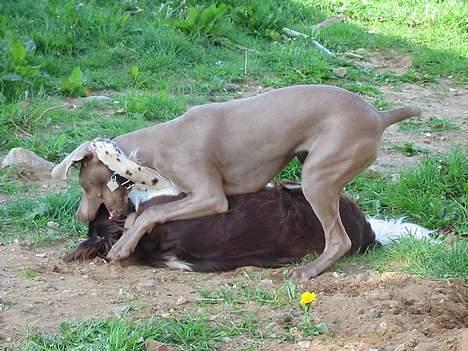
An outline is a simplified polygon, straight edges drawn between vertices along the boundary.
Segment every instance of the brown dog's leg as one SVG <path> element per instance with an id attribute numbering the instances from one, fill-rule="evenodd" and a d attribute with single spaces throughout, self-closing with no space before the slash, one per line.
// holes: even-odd
<path id="1" fill-rule="evenodd" d="M 328 268 L 351 248 L 351 242 L 342 223 L 339 213 L 339 199 L 343 187 L 374 160 L 376 147 L 374 143 L 363 143 L 349 147 L 348 151 L 338 146 L 338 140 L 331 149 L 328 142 L 328 151 L 324 146 L 320 152 L 310 152 L 304 164 L 302 176 L 302 187 L 304 195 L 314 211 L 323 227 L 325 238 L 325 248 L 322 254 L 313 262 L 303 267 L 294 269 L 290 272 L 289 277 L 298 281 L 305 282 L 321 273 Z"/>

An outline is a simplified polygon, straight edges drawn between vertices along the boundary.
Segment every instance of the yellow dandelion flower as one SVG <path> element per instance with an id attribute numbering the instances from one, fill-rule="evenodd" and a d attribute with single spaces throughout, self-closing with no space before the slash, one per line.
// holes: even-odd
<path id="1" fill-rule="evenodd" d="M 304 306 L 308 305 L 317 300 L 317 295 L 313 292 L 305 291 L 301 296 L 300 301 L 300 305 Z"/>

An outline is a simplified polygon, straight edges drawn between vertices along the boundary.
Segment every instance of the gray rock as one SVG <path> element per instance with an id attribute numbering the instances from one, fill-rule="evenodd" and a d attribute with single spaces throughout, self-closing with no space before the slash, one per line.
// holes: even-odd
<path id="1" fill-rule="evenodd" d="M 47 224 L 47 228 L 54 230 L 58 230 L 59 228 L 59 224 L 57 222 L 53 221 L 48 221 Z"/>
<path id="2" fill-rule="evenodd" d="M 368 312 L 368 317 L 372 319 L 376 319 L 381 317 L 383 314 L 384 313 L 380 310 L 375 308 L 371 308 Z"/>
<path id="3" fill-rule="evenodd" d="M 224 89 L 229 92 L 236 91 L 240 90 L 240 85 L 233 83 L 228 83 L 224 85 Z"/>
<path id="4" fill-rule="evenodd" d="M 444 350 L 440 347 L 440 344 L 432 342 L 429 342 L 425 343 L 421 343 L 417 345 L 414 349 L 414 351 L 440 351 Z"/>
<path id="5" fill-rule="evenodd" d="M 79 100 L 84 103 L 101 102 L 111 102 L 112 100 L 113 99 L 107 96 L 87 96 L 89 97 L 84 97 Z"/>
<path id="6" fill-rule="evenodd" d="M 155 284 L 154 285 L 154 281 L 148 280 L 142 280 L 144 281 L 140 281 L 137 285 L 137 289 L 142 290 L 153 288 Z"/>
<path id="7" fill-rule="evenodd" d="M 345 67 L 340 67 L 335 69 L 334 68 L 333 72 L 335 75 L 341 78 L 344 78 L 347 74 L 347 68 Z"/>
<path id="8" fill-rule="evenodd" d="M 29 150 L 22 148 L 12 148 L 5 157 L 2 162 L 2 168 L 10 167 L 15 166 L 20 171 L 25 174 L 36 178 L 45 179 L 50 178 L 50 171 L 54 166 L 54 164 L 40 157 L 33 152 Z"/>

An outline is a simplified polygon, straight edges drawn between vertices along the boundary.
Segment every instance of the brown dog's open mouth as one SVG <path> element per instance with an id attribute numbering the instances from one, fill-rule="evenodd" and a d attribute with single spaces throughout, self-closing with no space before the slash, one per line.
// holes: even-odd
<path id="1" fill-rule="evenodd" d="M 105 206 L 109 214 L 109 220 L 114 221 L 125 218 L 124 217 L 124 213 L 121 212 L 123 211 L 116 210 L 109 208 L 106 204 Z"/>

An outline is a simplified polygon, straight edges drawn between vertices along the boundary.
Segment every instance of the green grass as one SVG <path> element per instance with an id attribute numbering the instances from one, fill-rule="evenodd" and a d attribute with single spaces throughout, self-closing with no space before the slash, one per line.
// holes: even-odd
<path id="1" fill-rule="evenodd" d="M 295 284 L 290 281 L 286 281 L 281 287 L 265 286 L 265 282 L 259 278 L 253 279 L 247 276 L 247 279 L 241 279 L 235 283 L 226 285 L 219 289 L 215 290 L 204 290 L 200 292 L 201 296 L 199 304 L 204 305 L 214 304 L 243 305 L 248 303 L 254 301 L 262 305 L 266 305 L 275 308 L 288 305 L 297 300 L 297 288 Z"/>
<path id="2" fill-rule="evenodd" d="M 4 0 L 0 7 L 0 154 L 14 147 L 25 147 L 52 161 L 58 161 L 83 141 L 98 137 L 111 137 L 174 118 L 194 104 L 231 99 L 237 93 L 225 90 L 226 83 L 235 83 L 245 90 L 254 90 L 256 86 L 279 87 L 294 84 L 333 84 L 357 93 L 381 110 L 391 107 L 379 88 L 383 84 L 436 82 L 440 78 L 450 79 L 453 84 L 467 84 L 468 59 L 467 2 L 462 0 L 426 1 L 299 0 L 295 1 L 214 0 L 162 1 L 142 0 L 135 2 L 102 0 L 77 2 L 72 0 L 24 1 Z M 402 171 L 397 180 L 381 174 L 367 173 L 357 178 L 346 189 L 357 198 L 364 211 L 374 216 L 403 216 L 422 225 L 460 234 L 461 239 L 454 245 L 404 239 L 387 248 L 381 248 L 346 260 L 360 260 L 379 270 L 400 270 L 414 274 L 440 278 L 466 277 L 467 254 L 467 159 L 464 151 L 454 151 L 448 155 L 429 154 L 418 168 Z M 58 335 L 29 334 L 23 350 L 143 350 L 146 339 L 155 339 L 186 349 L 213 349 L 226 337 L 247 336 L 256 341 L 263 339 L 258 317 L 241 310 L 250 300 L 263 307 L 282 308 L 294 302 L 296 292 L 293 286 L 264 287 L 259 279 L 248 278 L 214 291 L 205 291 L 199 306 L 227 306 L 233 310 L 226 321 L 218 323 L 197 315 L 180 319 L 156 318 L 140 321 L 125 318 L 62 324 Z M 0 191 L 9 195 L 9 200 L 0 204 L 0 242 L 9 243 L 16 239 L 36 244 L 83 236 L 86 228 L 74 218 L 80 192 L 75 182 L 67 192 L 42 194 L 36 185 L 26 181 L 13 170 L 1 170 Z M 369 59 L 377 50 L 389 59 L 410 53 L 413 63 L 407 72 L 399 74 L 364 67 L 344 54 L 352 52 Z M 400 124 L 400 130 L 410 133 L 433 133 L 460 130 L 461 126 L 433 115 L 430 119 L 412 119 Z M 324 56 L 306 39 L 287 39 L 280 34 L 284 25 L 316 38 L 334 53 L 335 57 Z M 296 326 L 305 335 L 327 334 L 327 326 L 313 323 L 301 325 L 285 326 L 284 340 L 294 340 L 291 330 Z M 348 16 L 345 21 L 315 32 L 310 27 L 328 17 L 342 13 Z M 295 160 L 279 175 L 280 179 L 300 179 L 301 165 Z M 82 104 L 77 97 L 90 94 L 111 96 L 112 102 Z M 416 144 L 397 145 L 405 154 L 425 153 Z M 347 67 L 346 78 L 338 78 L 332 71 L 338 67 Z M 38 272 L 26 267 L 20 274 L 32 280 Z M 51 220 L 60 224 L 59 231 L 48 230 L 46 223 Z M 128 301 L 131 308 L 139 309 L 138 301 Z M 234 310 L 243 316 L 233 323 Z M 136 6 L 144 10 L 135 14 Z"/>
<path id="3" fill-rule="evenodd" d="M 406 142 L 408 143 L 395 144 L 390 147 L 391 150 L 399 151 L 400 152 L 404 155 L 409 157 L 421 154 L 429 154 L 429 150 L 418 145 L 412 142 Z"/>
<path id="4" fill-rule="evenodd" d="M 345 258 L 338 265 L 345 265 L 350 262 L 365 264 L 369 265 L 373 269 L 380 271 L 397 271 L 424 277 L 443 279 L 465 279 L 468 275 L 468 241 L 461 239 L 452 244 L 442 242 L 427 240 L 420 240 L 409 237 L 405 237 L 398 240 L 389 246 L 384 248 L 381 247 L 368 251 L 366 255 L 356 255 Z"/>
<path id="5" fill-rule="evenodd" d="M 405 132 L 414 133 L 429 133 L 440 132 L 455 131 L 460 130 L 460 127 L 453 121 L 435 116 L 428 119 L 418 118 L 413 118 L 402 122 L 398 124 L 400 130 Z"/>
<path id="6" fill-rule="evenodd" d="M 26 278 L 28 279 L 32 279 L 36 278 L 39 274 L 39 273 L 31 268 L 24 268 L 20 270 L 21 275 Z"/>
<path id="7" fill-rule="evenodd" d="M 384 175 L 372 172 L 365 172 L 347 185 L 346 192 L 353 196 L 365 212 L 372 216 L 405 217 L 429 228 L 447 230 L 464 235 L 468 234 L 468 224 L 466 220 L 468 201 L 468 184 L 466 180 L 468 175 L 468 160 L 465 152 L 455 149 L 447 155 L 429 155 L 425 157 L 419 167 L 402 170 L 396 182 Z M 281 172 L 278 178 L 299 181 L 301 170 L 300 162 L 293 160 L 286 169 Z M 413 144 L 410 144 L 412 153 L 414 153 Z"/>
<path id="8" fill-rule="evenodd" d="M 394 6 L 385 1 L 375 1 L 365 6 L 354 0 L 346 5 L 347 20 L 315 33 L 310 30 L 312 25 L 343 11 L 341 1 L 320 0 L 285 2 L 271 0 L 262 2 L 233 0 L 224 2 L 204 1 L 189 1 L 186 8 L 177 2 L 141 1 L 137 5 L 145 11 L 133 15 L 134 4 L 105 1 L 79 3 L 69 0 L 42 2 L 9 0 L 0 4 L 0 58 L 0 133 L 5 136 L 0 141 L 0 151 L 17 146 L 27 147 L 51 160 L 57 160 L 81 141 L 98 136 L 109 137 L 177 116 L 191 104 L 228 99 L 232 96 L 224 91 L 224 84 L 234 82 L 244 85 L 252 82 L 269 86 L 282 86 L 301 83 L 328 83 L 338 85 L 359 93 L 380 108 L 389 108 L 377 86 L 383 82 L 426 80 L 450 76 L 462 83 L 466 78 L 464 67 L 468 66 L 465 16 L 468 6 L 465 2 L 452 0 L 443 2 L 415 0 L 410 3 L 400 1 Z M 313 35 L 338 55 L 361 48 L 368 55 L 377 48 L 390 57 L 408 52 L 415 58 L 411 71 L 401 75 L 365 69 L 341 56 L 334 58 L 324 56 L 305 39 L 287 40 L 279 33 L 284 25 Z M 46 109 L 63 101 L 64 95 L 99 93 L 103 90 L 118 102 L 107 107 L 109 113 L 104 116 L 91 106 L 74 109 L 55 109 L 43 115 Z M 347 66 L 349 75 L 339 80 L 332 71 L 339 66 Z M 250 48 L 246 60 L 244 48 Z M 82 74 L 71 75 L 73 70 Z"/>
<path id="9" fill-rule="evenodd" d="M 84 232 L 84 225 L 78 222 L 75 215 L 80 199 L 80 192 L 76 186 L 64 193 L 52 193 L 36 197 L 27 197 L 19 198 L 0 204 L 0 242 L 5 243 L 9 243 L 16 239 L 25 240 L 32 244 L 36 244 L 73 237 Z M 47 221 L 54 221 L 60 224 L 60 228 L 57 232 L 47 228 Z"/>
<path id="10" fill-rule="evenodd" d="M 58 336 L 44 335 L 37 332 L 30 333 L 27 342 L 19 349 L 32 351 L 39 350 L 107 350 L 111 351 L 128 350 L 145 350 L 145 341 L 154 340 L 168 344 L 181 347 L 185 350 L 215 350 L 216 342 L 222 342 L 223 338 L 243 335 L 250 336 L 254 331 L 252 327 L 241 322 L 237 324 L 216 322 L 210 321 L 206 315 L 195 315 L 182 319 L 174 319 L 157 317 L 147 320 L 112 319 L 105 321 L 95 320 L 73 323 L 63 323 L 60 327 Z"/>
<path id="11" fill-rule="evenodd" d="M 385 177 L 372 175 L 370 180 L 364 175 L 357 178 L 347 186 L 347 191 L 357 199 L 361 208 L 370 215 L 396 217 L 404 216 L 423 226 L 434 229 L 450 230 L 460 234 L 468 234 L 468 224 L 466 220 L 468 201 L 467 189 L 468 161 L 466 154 L 461 151 L 454 150 L 449 155 L 439 156 L 430 156 L 424 159 L 418 168 L 404 170 L 400 173 L 399 180 L 395 182 L 389 181 Z"/>

